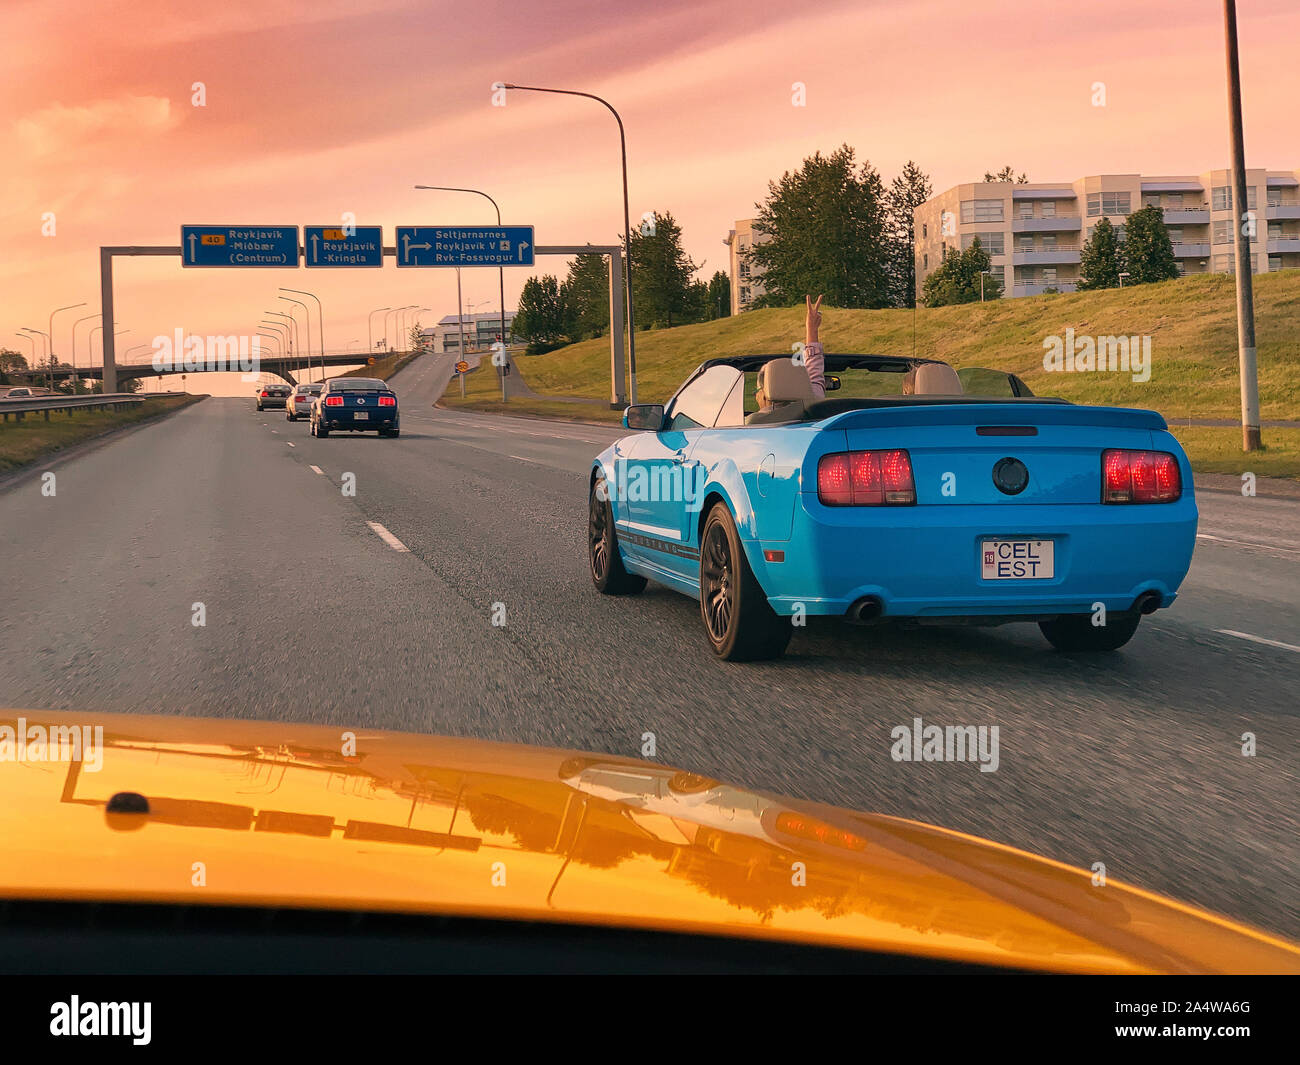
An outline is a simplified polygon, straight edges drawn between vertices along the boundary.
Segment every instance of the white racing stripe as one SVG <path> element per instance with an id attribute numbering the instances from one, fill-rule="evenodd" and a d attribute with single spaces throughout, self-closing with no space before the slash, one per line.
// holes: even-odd
<path id="1" fill-rule="evenodd" d="M 1276 544 L 1268 544 L 1255 541 L 1243 540 L 1217 536 L 1198 532 L 1197 539 L 1251 548 L 1267 552 L 1280 553 L 1292 555 L 1300 554 L 1300 549 Z"/>
<path id="2" fill-rule="evenodd" d="M 1300 653 L 1300 646 L 1290 644 L 1232 630 L 1215 629 L 1216 633 L 1235 637 L 1256 643 Z"/>
<path id="3" fill-rule="evenodd" d="M 409 549 L 388 530 L 381 524 L 377 522 L 367 522 L 368 527 L 374 532 L 390 547 L 394 550 L 400 552 L 409 552 Z"/>

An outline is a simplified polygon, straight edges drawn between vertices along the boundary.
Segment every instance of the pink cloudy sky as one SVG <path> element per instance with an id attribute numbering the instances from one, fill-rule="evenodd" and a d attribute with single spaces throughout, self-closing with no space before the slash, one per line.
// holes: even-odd
<path id="1" fill-rule="evenodd" d="M 661 0 L 645 7 L 592 0 L 450 3 L 425 0 L 119 0 L 6 0 L 0 10 L 0 64 L 7 125 L 0 203 L 0 345 L 30 350 L 13 332 L 22 325 L 45 329 L 51 308 L 85 300 L 88 308 L 56 318 L 56 351 L 66 355 L 72 318 L 98 310 L 98 247 L 103 244 L 177 244 L 182 222 L 321 224 L 352 211 L 359 224 L 406 225 L 488 222 L 490 205 L 473 197 L 413 191 L 414 183 L 480 186 L 499 199 L 506 223 L 535 224 L 539 243 L 613 242 L 622 228 L 616 128 L 607 112 L 588 101 L 512 93 L 505 108 L 490 106 L 493 81 L 576 88 L 605 96 L 619 108 L 627 125 L 632 214 L 672 210 L 684 227 L 687 249 L 708 275 L 727 264 L 723 239 L 734 219 L 751 215 L 768 182 L 812 152 L 848 142 L 890 178 L 911 157 L 943 188 L 1009 162 L 1044 182 L 1098 172 L 1195 173 L 1228 163 L 1221 4 L 1216 0 L 1093 0 L 1071 4 L 904 0 L 802 3 Z M 324 302 L 327 347 L 365 346 L 367 310 L 416 302 L 436 309 L 424 322 L 455 311 L 455 277 L 450 271 L 183 271 L 175 259 L 136 259 L 116 270 L 120 352 L 178 328 L 201 334 L 249 332 L 284 284 L 317 292 Z M 1240 13 L 1248 164 L 1277 168 L 1300 167 L 1296 0 L 1241 0 Z M 495 307 L 496 271 L 465 271 L 466 301 Z M 791 106 L 791 84 L 805 82 L 807 107 Z M 1106 83 L 1108 106 L 1092 107 L 1092 83 Z M 205 82 L 207 106 L 191 106 L 191 84 Z M 41 236 L 43 213 L 55 212 L 57 235 Z M 527 273 L 506 275 L 511 304 Z M 543 270 L 562 273 L 563 262 L 543 259 Z M 77 359 L 87 357 L 83 325 Z"/>

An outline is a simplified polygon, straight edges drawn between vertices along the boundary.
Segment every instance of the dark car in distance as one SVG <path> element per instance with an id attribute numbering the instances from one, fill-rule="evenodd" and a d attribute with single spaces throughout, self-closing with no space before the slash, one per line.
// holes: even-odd
<path id="1" fill-rule="evenodd" d="M 384 380 L 342 377 L 328 380 L 311 408 L 310 431 L 312 436 L 325 437 L 332 431 L 376 431 L 379 436 L 400 436 L 399 410 L 396 394 Z"/>

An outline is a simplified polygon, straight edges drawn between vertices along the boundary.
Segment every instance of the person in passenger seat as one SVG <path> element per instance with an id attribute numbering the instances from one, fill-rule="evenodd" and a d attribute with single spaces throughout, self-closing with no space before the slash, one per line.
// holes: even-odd
<path id="1" fill-rule="evenodd" d="M 814 402 L 825 398 L 824 350 L 818 338 L 819 328 L 822 317 L 820 310 L 823 296 L 819 295 L 815 303 L 810 295 L 806 295 L 806 311 L 804 361 L 813 395 Z"/>
<path id="2" fill-rule="evenodd" d="M 811 295 L 806 295 L 805 343 L 802 352 L 802 362 L 808 375 L 811 397 L 807 402 L 815 402 L 825 398 L 824 350 L 818 338 L 821 316 L 820 308 L 823 296 L 819 295 L 814 303 Z M 757 413 L 768 415 L 772 410 L 773 404 L 767 393 L 767 374 L 760 372 L 756 386 L 755 397 L 759 409 Z"/>

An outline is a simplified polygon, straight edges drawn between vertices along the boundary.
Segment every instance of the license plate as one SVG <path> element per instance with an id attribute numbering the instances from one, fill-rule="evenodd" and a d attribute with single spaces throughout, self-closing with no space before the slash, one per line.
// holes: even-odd
<path id="1" fill-rule="evenodd" d="M 368 412 L 354 412 L 353 416 L 354 420 L 368 420 Z"/>
<path id="2" fill-rule="evenodd" d="M 1050 540 L 985 540 L 981 542 L 982 564 L 982 578 L 986 580 L 1021 579 L 1046 579 L 1054 577 L 1054 541 Z"/>

